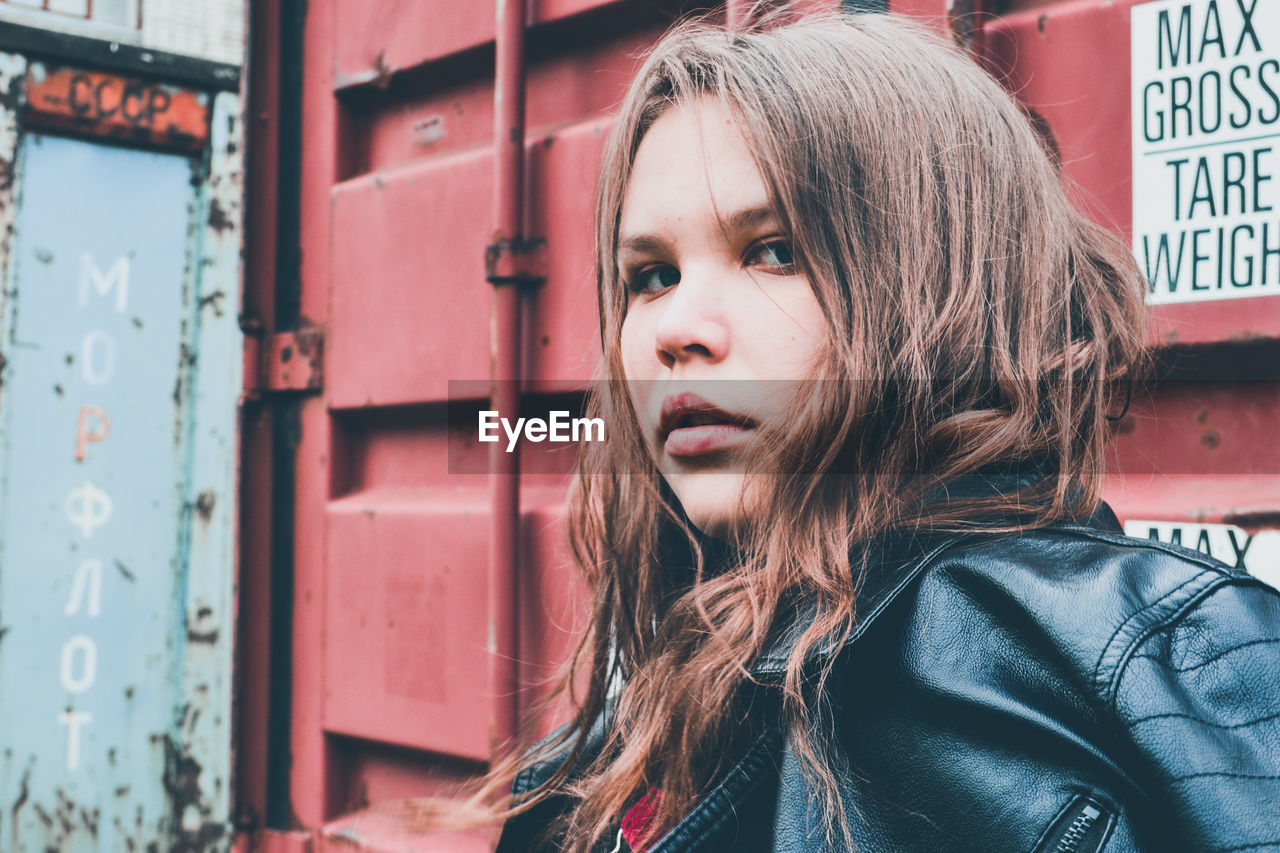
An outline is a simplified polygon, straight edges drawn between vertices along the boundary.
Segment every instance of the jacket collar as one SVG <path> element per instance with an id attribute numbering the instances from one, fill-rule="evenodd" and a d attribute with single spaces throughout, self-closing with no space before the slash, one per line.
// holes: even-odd
<path id="1" fill-rule="evenodd" d="M 889 533 L 878 538 L 872 545 L 875 554 L 859 597 L 857 611 L 851 631 L 843 641 L 833 640 L 813 651 L 813 660 L 821 660 L 857 641 L 869 627 L 936 558 L 951 547 L 977 538 L 981 532 L 923 531 L 907 531 Z M 1014 492 L 1043 477 L 1047 473 L 1043 468 L 1013 469 L 994 467 L 964 476 L 944 485 L 925 498 L 928 503 Z M 811 620 L 803 609 L 779 630 L 750 670 L 753 676 L 769 680 L 784 674 L 793 649 Z M 1089 527 L 1121 531 L 1121 526 L 1108 504 L 1100 503 L 1098 510 L 1080 523 Z"/>
<path id="2" fill-rule="evenodd" d="M 878 549 L 875 563 L 870 567 L 859 598 L 853 627 L 844 641 L 830 641 L 813 651 L 813 659 L 820 660 L 853 643 L 862 636 L 879 615 L 909 586 L 938 555 L 952 545 L 974 535 L 951 532 L 927 532 L 915 534 L 902 533 L 885 537 Z M 784 674 L 793 649 L 811 621 L 809 611 L 802 609 L 777 633 L 751 668 L 752 676 L 768 679 Z"/>

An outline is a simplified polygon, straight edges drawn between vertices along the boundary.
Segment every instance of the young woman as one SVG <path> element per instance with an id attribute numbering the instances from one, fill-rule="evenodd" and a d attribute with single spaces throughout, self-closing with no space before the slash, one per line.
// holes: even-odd
<path id="1" fill-rule="evenodd" d="M 625 98 L 605 150 L 598 205 L 598 283 L 605 379 L 588 404 L 607 423 L 609 442 L 585 445 L 571 501 L 571 542 L 594 592 L 590 625 L 564 686 L 583 685 L 573 721 L 520 758 L 499 851 L 595 851 L 1244 851 L 1280 849 L 1280 595 L 1254 579 L 1189 550 L 1126 537 L 1100 496 L 1105 440 L 1142 353 L 1143 281 L 1125 244 L 1072 207 L 1048 147 L 1004 90 L 939 34 L 893 16 L 867 15 L 730 31 L 696 23 L 679 26 L 655 47 Z"/>

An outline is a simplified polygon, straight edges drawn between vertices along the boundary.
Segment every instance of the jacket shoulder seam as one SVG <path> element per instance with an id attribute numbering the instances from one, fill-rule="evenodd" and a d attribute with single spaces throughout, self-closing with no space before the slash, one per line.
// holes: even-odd
<path id="1" fill-rule="evenodd" d="M 1094 670 L 1093 679 L 1095 688 L 1108 708 L 1113 706 L 1121 674 L 1136 649 L 1155 631 L 1173 622 L 1216 588 L 1230 583 L 1233 579 L 1232 574 L 1225 574 L 1211 565 L 1166 592 L 1154 601 L 1129 614 L 1116 628 L 1104 646 Z"/>
<path id="2" fill-rule="evenodd" d="M 1253 577 L 1246 572 L 1232 567 L 1222 561 L 1198 551 L 1174 544 L 1085 527 L 1074 524 L 1067 524 L 1061 526 L 1044 529 L 1080 537 L 1093 539 L 1119 547 L 1156 550 L 1174 558 L 1188 562 L 1227 577 Z"/>

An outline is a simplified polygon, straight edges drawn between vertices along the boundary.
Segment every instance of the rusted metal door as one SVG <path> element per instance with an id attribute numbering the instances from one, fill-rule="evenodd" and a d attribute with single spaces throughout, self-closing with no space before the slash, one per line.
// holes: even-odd
<path id="1" fill-rule="evenodd" d="M 489 754 L 485 584 L 490 483 L 484 475 L 450 473 L 450 459 L 469 471 L 485 469 L 486 445 L 450 446 L 446 423 L 451 381 L 488 388 L 491 285 L 486 282 L 485 247 L 491 242 L 494 4 L 310 2 L 303 17 L 289 3 L 254 18 L 254 115 L 266 119 L 251 167 L 272 178 L 249 185 L 275 233 L 250 225 L 248 311 L 261 319 L 263 350 L 305 329 L 323 331 L 322 393 L 263 385 L 259 403 L 247 416 L 246 459 L 261 459 L 244 500 L 274 522 L 246 526 L 245 573 L 264 580 L 247 606 L 259 614 L 258 638 L 265 643 L 286 610 L 293 623 L 275 647 L 292 649 L 248 677 L 243 730 L 273 733 L 241 789 L 245 815 L 269 830 L 257 836 L 267 849 L 302 849 L 330 838 L 386 850 L 414 845 L 401 823 L 361 809 L 373 802 L 429 791 L 480 771 Z M 535 4 L 528 44 L 530 235 L 547 239 L 546 284 L 525 294 L 525 391 L 533 408 L 559 394 L 572 403 L 590 378 L 595 349 L 590 216 L 597 153 L 609 114 L 644 49 L 684 7 L 671 4 L 560 0 Z M 564 652 L 579 617 L 580 590 L 564 556 L 558 525 L 572 456 L 554 462 L 527 460 L 521 477 L 522 535 L 519 648 L 523 684 L 543 679 Z M 482 839 L 432 840 L 433 849 L 484 849 Z M 303 164 L 292 191 L 285 163 Z M 452 401 L 478 410 L 482 398 Z"/>
<path id="2" fill-rule="evenodd" d="M 0 849 L 7 851 L 217 850 L 231 843 L 231 736 L 236 446 L 241 344 L 234 313 L 239 291 L 240 111 L 236 92 L 194 88 L 66 61 L 0 52 L 0 210 L 5 236 L 0 248 L 0 682 Z"/>
<path id="3" fill-rule="evenodd" d="M 316 1 L 258 9 L 254 20 L 256 175 L 248 306 L 270 376 L 298 333 L 323 338 L 323 379 L 302 385 L 266 379 L 246 431 L 246 501 L 255 520 L 246 526 L 244 561 L 257 585 L 246 600 L 246 637 L 272 648 L 271 666 L 249 663 L 243 728 L 256 756 L 240 788 L 246 826 L 265 830 L 243 840 L 266 850 L 372 849 L 485 849 L 480 837 L 416 838 L 403 821 L 369 807 L 381 801 L 430 792 L 480 771 L 488 755 L 485 580 L 490 483 L 468 472 L 485 468 L 482 445 L 451 443 L 446 424 L 451 384 L 484 388 L 489 375 L 491 286 L 485 281 L 485 246 L 491 243 L 494 21 L 491 3 Z M 1124 420 L 1107 494 L 1136 535 L 1172 538 L 1261 566 L 1280 511 L 1279 451 L 1258 432 L 1278 414 L 1272 385 L 1223 378 L 1264 379 L 1280 338 L 1280 298 L 1265 269 L 1251 291 L 1212 284 L 1170 300 L 1155 282 L 1151 300 L 1165 371 Z M 523 294 L 523 392 L 531 409 L 579 399 L 596 354 L 590 211 L 600 139 L 642 50 L 692 4 L 585 0 L 542 0 L 528 22 L 527 236 L 546 239 L 546 283 Z M 1133 93 L 1167 69 L 1142 66 L 1160 11 L 1126 2 L 1012 2 L 999 6 L 908 0 L 887 4 L 953 33 L 1028 106 L 1090 215 L 1133 241 L 1135 229 L 1170 223 L 1168 184 L 1159 194 L 1132 177 L 1155 160 L 1132 144 Z M 570 460 L 522 462 L 519 656 L 526 689 L 561 659 L 582 611 L 558 527 Z M 1262 81 L 1280 26 L 1261 27 L 1280 3 L 1257 0 L 1253 88 L 1262 134 L 1275 134 Z M 1203 41 L 1206 0 L 1193 0 L 1192 21 Z M 1265 183 L 1250 204 L 1271 205 L 1278 182 Z M 479 409 L 483 394 L 456 393 L 453 404 Z M 1176 24 L 1183 7 L 1160 0 Z M 844 4 L 867 12 L 885 9 L 872 2 Z"/>

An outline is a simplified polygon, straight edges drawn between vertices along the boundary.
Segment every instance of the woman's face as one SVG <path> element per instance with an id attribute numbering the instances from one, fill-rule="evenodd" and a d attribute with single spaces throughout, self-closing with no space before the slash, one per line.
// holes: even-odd
<path id="1" fill-rule="evenodd" d="M 618 261 L 620 280 L 628 289 L 628 305 L 621 331 L 621 353 L 629 389 L 650 454 L 694 524 L 705 533 L 724 538 L 742 521 L 743 456 L 757 426 L 788 416 L 782 401 L 811 373 L 824 347 L 826 323 L 811 284 L 794 266 L 790 238 L 769 201 L 765 185 L 731 113 L 714 100 L 704 99 L 668 109 L 650 128 L 640 143 L 621 209 Z"/>

